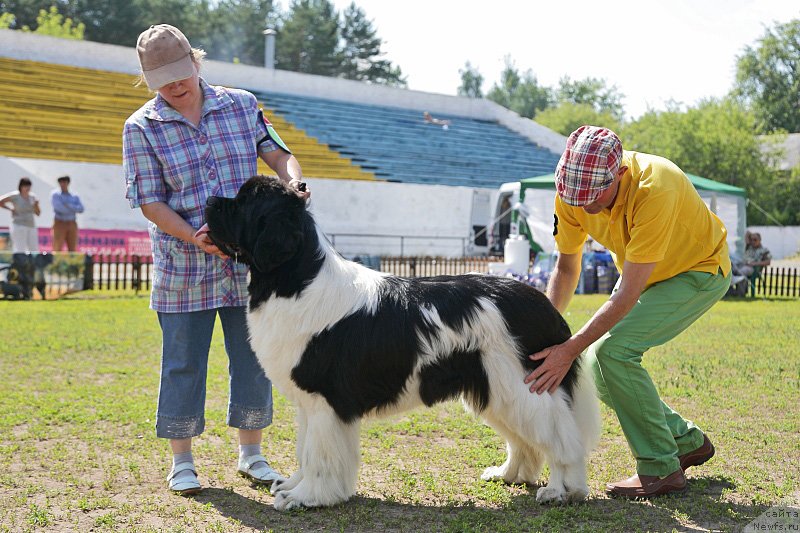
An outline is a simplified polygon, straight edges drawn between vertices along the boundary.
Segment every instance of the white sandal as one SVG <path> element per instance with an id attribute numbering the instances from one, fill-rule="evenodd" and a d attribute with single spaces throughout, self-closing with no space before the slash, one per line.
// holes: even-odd
<path id="1" fill-rule="evenodd" d="M 194 464 L 189 461 L 185 461 L 173 466 L 172 470 L 167 478 L 169 485 L 169 489 L 175 493 L 185 496 L 199 493 L 202 489 L 198 479 Z M 177 480 L 175 478 L 180 472 L 190 471 L 194 476 Z"/>
<path id="2" fill-rule="evenodd" d="M 238 466 L 238 473 L 242 476 L 256 483 L 271 485 L 276 480 L 282 478 L 277 472 L 270 467 L 266 459 L 261 455 L 254 455 L 244 458 L 240 458 Z M 258 466 L 253 467 L 256 463 L 264 463 Z"/>

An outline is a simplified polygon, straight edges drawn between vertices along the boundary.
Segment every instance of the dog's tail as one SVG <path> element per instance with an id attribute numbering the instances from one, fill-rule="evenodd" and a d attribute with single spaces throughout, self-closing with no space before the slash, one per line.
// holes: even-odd
<path id="1" fill-rule="evenodd" d="M 601 429 L 601 422 L 599 404 L 592 368 L 581 354 L 578 380 L 573 392 L 572 408 L 575 418 L 587 456 L 598 445 Z"/>

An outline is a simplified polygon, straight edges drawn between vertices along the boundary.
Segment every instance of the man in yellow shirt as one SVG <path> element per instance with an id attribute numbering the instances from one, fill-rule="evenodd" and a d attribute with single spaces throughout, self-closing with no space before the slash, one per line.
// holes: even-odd
<path id="1" fill-rule="evenodd" d="M 608 495 L 639 499 L 686 490 L 685 468 L 704 463 L 714 455 L 714 446 L 698 427 L 671 409 L 660 398 L 647 371 L 640 365 L 643 354 L 650 348 L 670 341 L 707 311 L 728 291 L 731 266 L 726 242 L 727 232 L 721 220 L 708 209 L 685 175 L 675 164 L 658 156 L 622 150 L 621 141 L 611 130 L 585 125 L 571 134 L 556 170 L 555 237 L 560 254 L 546 294 L 560 312 L 565 312 L 580 277 L 582 247 L 588 235 L 609 249 L 622 276 L 615 291 L 587 323 L 566 342 L 530 356 L 543 363 L 525 379 L 534 393 L 553 392 L 574 360 L 589 347 L 584 364 L 592 365 L 600 399 L 615 411 L 637 463 L 637 474 L 625 480 L 605 485 Z"/>

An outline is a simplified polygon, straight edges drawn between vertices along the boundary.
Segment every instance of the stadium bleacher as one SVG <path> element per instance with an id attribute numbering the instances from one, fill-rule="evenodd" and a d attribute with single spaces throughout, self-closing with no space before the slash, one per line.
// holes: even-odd
<path id="1" fill-rule="evenodd" d="M 319 98 L 267 92 L 257 94 L 273 111 L 375 174 L 378 179 L 409 183 L 439 184 L 494 188 L 505 182 L 554 171 L 559 156 L 537 145 L 497 123 L 457 116 L 436 114 L 436 118 L 450 120 L 448 129 L 424 121 L 420 111 L 328 100 Z"/>
<path id="2" fill-rule="evenodd" d="M 413 183 L 495 188 L 501 183 L 553 171 L 559 157 L 495 122 L 435 113 L 436 117 L 451 121 L 448 129 L 424 121 L 421 112 L 409 109 L 335 101 L 322 98 L 267 92 L 255 92 L 270 120 L 297 157 L 308 177 L 378 180 Z M 57 64 L 0 58 L 0 156 L 121 164 L 121 129 L 125 119 L 152 95 L 145 88 L 134 86 L 135 79 L 131 75 Z M 270 173 L 262 162 L 261 172 Z"/>
<path id="3" fill-rule="evenodd" d="M 37 62 L 0 58 L 0 132 L 0 156 L 121 164 L 121 138 L 124 120 L 152 96 L 145 87 L 135 87 L 135 76 L 104 71 Z M 314 177 L 373 180 L 375 176 L 276 115 L 267 107 L 265 112 L 283 139 L 292 149 L 302 163 L 305 175 Z M 268 173 L 272 172 L 261 162 L 261 172 Z"/>

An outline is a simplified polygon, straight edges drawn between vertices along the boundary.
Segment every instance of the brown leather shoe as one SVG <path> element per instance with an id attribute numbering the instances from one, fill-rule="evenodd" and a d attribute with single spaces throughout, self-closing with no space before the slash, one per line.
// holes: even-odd
<path id="1" fill-rule="evenodd" d="M 680 465 L 684 473 L 689 467 L 702 465 L 713 457 L 715 453 L 715 449 L 712 443 L 708 437 L 704 434 L 704 442 L 700 447 L 693 451 L 679 456 Z"/>
<path id="2" fill-rule="evenodd" d="M 657 476 L 639 475 L 635 475 L 625 480 L 614 483 L 610 483 L 606 485 L 606 494 L 613 497 L 622 497 L 632 499 L 645 499 L 672 493 L 680 493 L 686 490 L 687 483 L 682 470 L 678 470 L 673 473 L 663 478 Z"/>

